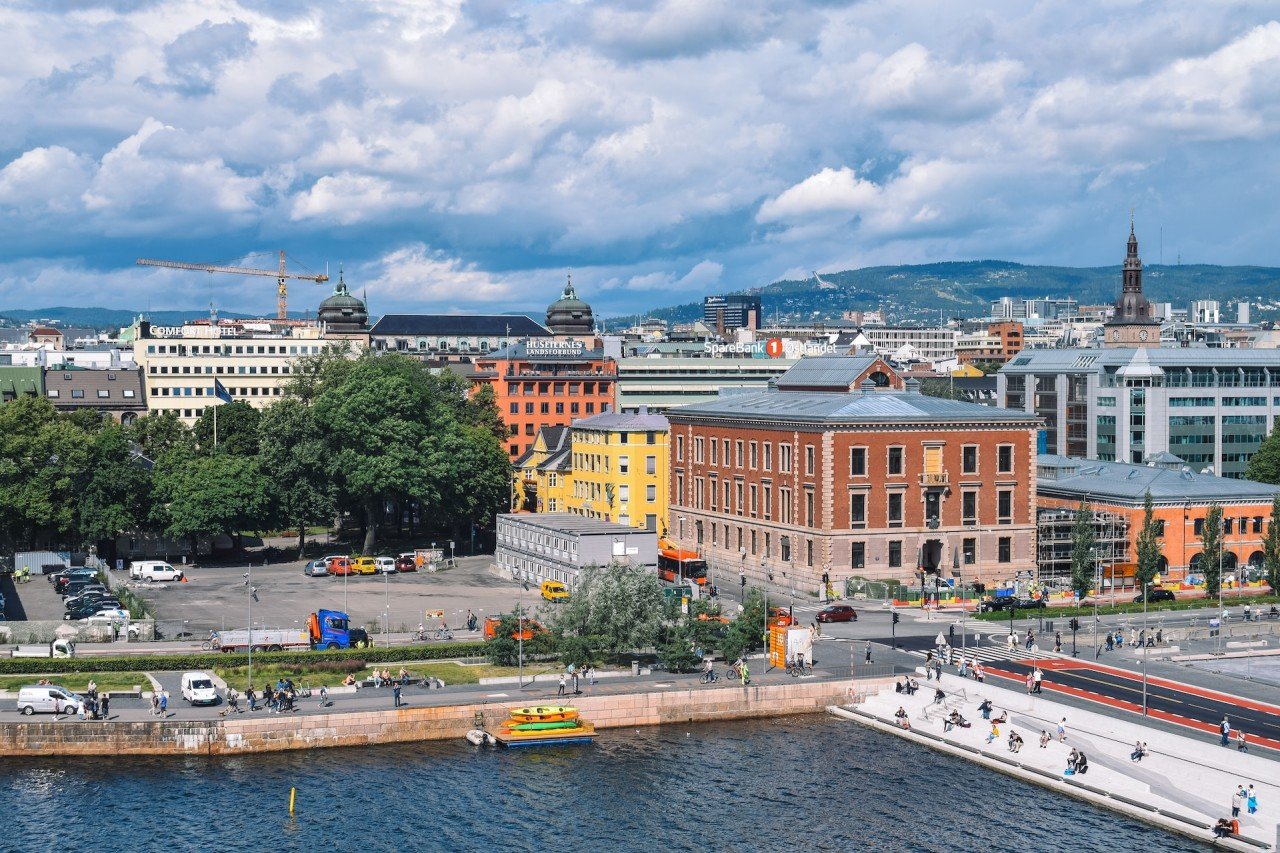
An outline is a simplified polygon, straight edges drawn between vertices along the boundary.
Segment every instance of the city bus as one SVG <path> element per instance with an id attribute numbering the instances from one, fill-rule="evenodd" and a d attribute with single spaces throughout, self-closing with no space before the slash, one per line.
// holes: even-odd
<path id="1" fill-rule="evenodd" d="M 664 582 L 683 584 L 691 580 L 700 585 L 707 585 L 707 562 L 695 551 L 682 550 L 669 545 L 663 545 L 658 552 L 658 575 Z"/>

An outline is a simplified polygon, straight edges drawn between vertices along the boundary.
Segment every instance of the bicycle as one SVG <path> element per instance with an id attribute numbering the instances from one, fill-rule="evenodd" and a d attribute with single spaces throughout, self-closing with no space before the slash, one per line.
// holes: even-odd
<path id="1" fill-rule="evenodd" d="M 813 667 L 807 663 L 800 663 L 788 662 L 785 668 L 786 674 L 794 677 L 809 676 L 813 674 Z"/>
<path id="2" fill-rule="evenodd" d="M 730 681 L 735 682 L 743 681 L 742 674 L 738 667 L 735 665 L 731 665 L 726 669 L 725 678 Z M 750 676 L 748 672 L 746 679 L 743 683 L 748 684 L 750 683 Z"/>
<path id="3" fill-rule="evenodd" d="M 717 683 L 720 679 L 714 670 L 707 670 L 702 673 L 700 681 L 703 684 Z"/>
<path id="4" fill-rule="evenodd" d="M 439 628 L 435 633 L 434 639 L 439 640 L 451 640 L 455 638 L 453 634 L 448 628 Z"/>

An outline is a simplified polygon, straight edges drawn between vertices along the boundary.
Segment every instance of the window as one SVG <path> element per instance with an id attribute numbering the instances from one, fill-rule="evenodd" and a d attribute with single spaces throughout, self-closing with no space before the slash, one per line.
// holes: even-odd
<path id="1" fill-rule="evenodd" d="M 900 447 L 888 447 L 887 466 L 887 474 L 891 476 L 901 476 L 904 472 L 904 448 Z"/>
<path id="2" fill-rule="evenodd" d="M 71 395 L 72 399 L 84 399 L 85 394 L 83 389 L 71 389 Z"/>
<path id="3" fill-rule="evenodd" d="M 749 467 L 754 470 L 758 468 L 758 443 L 755 441 L 750 441 L 748 446 L 749 456 Z"/>
<path id="4" fill-rule="evenodd" d="M 786 535 L 781 535 L 780 540 L 781 559 L 785 562 L 790 562 L 791 558 L 791 543 L 790 536 Z"/>
<path id="5" fill-rule="evenodd" d="M 762 469 L 770 472 L 772 464 L 772 444 L 766 441 L 763 445 L 763 454 Z"/>
<path id="6" fill-rule="evenodd" d="M 866 447 L 855 447 L 850 449 L 850 477 L 866 476 Z"/>
<path id="7" fill-rule="evenodd" d="M 786 524 L 792 523 L 793 516 L 792 507 L 792 490 L 788 488 L 780 488 L 779 493 L 780 514 L 779 521 Z"/>
<path id="8" fill-rule="evenodd" d="M 714 466 L 718 465 L 718 442 L 713 438 L 710 442 L 710 464 Z"/>
<path id="9" fill-rule="evenodd" d="M 888 527 L 902 527 L 903 523 L 903 495 L 899 492 L 893 492 L 888 495 Z"/>
<path id="10" fill-rule="evenodd" d="M 742 468 L 744 464 L 743 451 L 743 440 L 735 440 L 735 464 L 737 468 Z"/>
<path id="11" fill-rule="evenodd" d="M 762 487 L 763 491 L 763 517 L 768 520 L 772 515 L 772 488 L 769 482 L 765 482 Z"/>
<path id="12" fill-rule="evenodd" d="M 133 398 L 137 395 L 133 389 L 123 389 L 123 398 Z"/>
<path id="13" fill-rule="evenodd" d="M 973 565 L 976 561 L 976 538 L 965 538 L 962 543 L 963 561 L 965 565 Z"/>
<path id="14" fill-rule="evenodd" d="M 646 473 L 651 475 L 656 473 L 656 456 L 646 456 Z"/>
<path id="15" fill-rule="evenodd" d="M 1197 518 L 1194 520 L 1193 531 L 1195 536 L 1202 537 L 1204 529 L 1204 518 Z"/>
<path id="16" fill-rule="evenodd" d="M 657 498 L 656 493 L 656 485 L 651 484 L 646 486 L 646 502 L 655 502 Z"/>
<path id="17" fill-rule="evenodd" d="M 850 527 L 856 529 L 863 529 L 866 525 L 866 495 L 861 493 L 850 493 Z"/>
<path id="18" fill-rule="evenodd" d="M 753 483 L 749 487 L 749 511 L 753 518 L 758 514 L 758 488 L 757 484 Z"/>
<path id="19" fill-rule="evenodd" d="M 814 475 L 815 452 L 814 445 L 806 445 L 805 450 L 805 475 Z"/>
<path id="20" fill-rule="evenodd" d="M 978 447 L 975 445 L 966 445 L 962 447 L 962 473 L 967 474 L 976 474 L 978 471 Z"/>
<path id="21" fill-rule="evenodd" d="M 966 525 L 976 525 L 978 512 L 977 514 L 978 493 L 973 491 L 966 491 L 962 493 L 962 523 Z"/>
<path id="22" fill-rule="evenodd" d="M 813 541 L 810 539 L 806 541 L 806 565 L 812 567 L 814 563 L 814 554 Z"/>
<path id="23" fill-rule="evenodd" d="M 888 544 L 888 565 L 892 568 L 900 568 L 902 565 L 902 542 L 899 540 L 891 540 Z"/>
<path id="24" fill-rule="evenodd" d="M 1263 517 L 1258 516 L 1252 518 L 1252 533 L 1263 533 Z"/>
<path id="25" fill-rule="evenodd" d="M 810 488 L 805 488 L 805 525 L 809 527 L 814 527 L 814 491 Z"/>
<path id="26" fill-rule="evenodd" d="M 49 389 L 47 393 L 49 398 L 57 398 L 61 395 L 59 389 Z"/>
<path id="27" fill-rule="evenodd" d="M 1009 563 L 1012 559 L 1012 541 L 1011 537 L 1000 537 L 998 540 L 998 562 L 1003 563 Z"/>
<path id="28" fill-rule="evenodd" d="M 743 514 L 744 504 L 744 482 L 740 479 L 735 482 L 735 512 L 740 515 Z"/>
<path id="29" fill-rule="evenodd" d="M 102 398 L 109 398 L 110 394 L 109 389 L 97 389 L 97 397 L 101 399 Z"/>
<path id="30" fill-rule="evenodd" d="M 684 436 L 679 434 L 676 438 L 676 455 L 677 461 L 684 461 Z"/>
<path id="31" fill-rule="evenodd" d="M 619 456 L 618 464 L 619 468 L 618 469 L 620 474 L 629 474 L 629 456 Z"/>
<path id="32" fill-rule="evenodd" d="M 851 568 L 858 569 L 865 568 L 865 543 L 861 542 L 853 542 L 851 546 L 850 562 Z"/>
<path id="33" fill-rule="evenodd" d="M 999 524 L 1007 524 L 1011 523 L 1012 509 L 1012 490 L 999 490 L 997 497 L 997 519 Z"/>
<path id="34" fill-rule="evenodd" d="M 779 471 L 783 473 L 789 473 L 792 469 L 792 447 L 788 444 L 779 444 Z"/>
<path id="35" fill-rule="evenodd" d="M 997 466 L 999 473 L 1012 473 L 1014 464 L 1013 459 L 1013 445 L 1001 445 L 998 447 Z"/>

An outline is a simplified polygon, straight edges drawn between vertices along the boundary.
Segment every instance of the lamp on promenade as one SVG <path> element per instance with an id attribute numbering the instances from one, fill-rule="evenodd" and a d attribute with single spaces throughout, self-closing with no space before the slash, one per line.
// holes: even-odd
<path id="1" fill-rule="evenodd" d="M 248 593 L 247 601 L 248 605 L 248 641 L 247 682 L 246 689 L 252 689 L 252 653 L 253 649 L 252 626 L 252 603 L 257 600 L 256 588 L 252 584 L 251 576 L 252 566 L 250 561 L 247 573 L 243 575 L 245 579 L 244 585 Z"/>
<path id="2" fill-rule="evenodd" d="M 964 584 L 959 551 L 953 548 L 953 574 L 958 580 L 960 587 L 962 612 L 961 615 L 962 637 L 962 653 L 961 658 L 963 662 L 965 656 L 966 644 L 966 622 L 967 610 L 964 592 Z"/>
<path id="3" fill-rule="evenodd" d="M 1220 519 L 1219 527 L 1218 556 L 1218 613 L 1219 619 L 1224 612 L 1223 583 L 1223 559 L 1225 547 L 1225 524 L 1226 518 L 1224 514 Z M 1225 625 L 1223 619 L 1220 623 L 1217 640 L 1217 655 L 1222 655 L 1222 636 Z"/>
<path id="4" fill-rule="evenodd" d="M 1102 584 L 1101 577 L 1101 553 L 1095 550 L 1096 580 L 1094 602 L 1094 613 L 1092 633 L 1092 640 L 1095 650 L 1095 661 L 1100 657 L 1100 647 L 1098 643 L 1096 634 L 1099 620 L 1098 602 L 1101 594 L 1101 588 Z"/>
<path id="5" fill-rule="evenodd" d="M 1142 663 L 1142 684 L 1143 688 L 1142 701 L 1142 715 L 1147 717 L 1148 709 L 1147 653 L 1147 605 L 1151 581 L 1145 581 L 1142 588 L 1143 598 Z"/>

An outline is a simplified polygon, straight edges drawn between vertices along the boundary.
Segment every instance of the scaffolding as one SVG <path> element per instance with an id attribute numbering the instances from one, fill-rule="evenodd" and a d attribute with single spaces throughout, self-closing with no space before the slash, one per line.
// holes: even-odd
<path id="1" fill-rule="evenodd" d="M 1037 559 L 1039 583 L 1051 589 L 1067 590 L 1071 588 L 1072 541 L 1077 512 L 1074 508 L 1042 508 L 1037 511 Z M 1096 540 L 1095 556 L 1101 563 L 1104 574 L 1111 567 L 1130 562 L 1129 523 L 1127 516 L 1104 510 L 1093 510 L 1093 527 Z"/>

